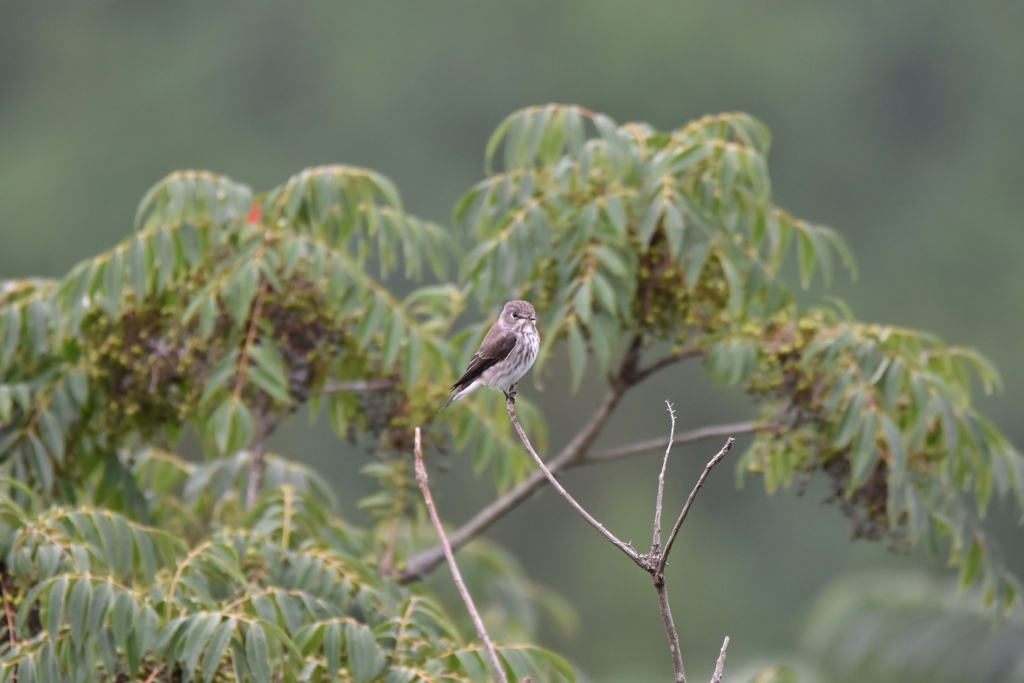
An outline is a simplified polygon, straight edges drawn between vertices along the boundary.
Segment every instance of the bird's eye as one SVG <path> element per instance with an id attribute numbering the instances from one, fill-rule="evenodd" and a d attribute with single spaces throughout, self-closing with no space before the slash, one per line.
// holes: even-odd
<path id="1" fill-rule="evenodd" d="M 519 318 L 519 314 L 515 312 L 512 312 L 512 317 L 515 318 Z"/>

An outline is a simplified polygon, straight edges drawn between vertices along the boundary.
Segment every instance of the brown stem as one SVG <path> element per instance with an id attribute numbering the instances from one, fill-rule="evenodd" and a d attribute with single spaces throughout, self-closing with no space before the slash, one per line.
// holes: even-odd
<path id="1" fill-rule="evenodd" d="M 507 401 L 507 411 L 511 421 L 526 448 L 543 474 L 549 482 L 568 503 L 592 526 L 608 540 L 642 568 L 647 569 L 644 559 L 631 547 L 617 538 L 583 508 L 575 500 L 561 485 L 550 471 L 536 452 L 518 421 L 514 407 L 514 400 L 511 396 Z M 516 385 L 514 384 L 510 393 L 514 394 Z"/>
<path id="2" fill-rule="evenodd" d="M 647 439 L 623 446 L 601 451 L 586 454 L 578 464 L 583 465 L 596 464 L 623 459 L 650 451 L 663 449 L 670 445 L 674 447 L 712 437 L 750 433 L 763 430 L 765 427 L 753 421 L 746 421 L 736 423 L 707 426 L 681 433 L 672 439 L 666 438 Z"/>
<path id="3" fill-rule="evenodd" d="M 722 678 L 724 671 L 724 666 L 726 658 L 726 651 L 730 640 L 728 636 L 726 636 L 723 643 L 718 660 L 717 660 L 714 674 L 711 680 L 711 683 L 721 683 Z"/>
<path id="4" fill-rule="evenodd" d="M 650 555 L 655 556 L 660 553 L 661 541 L 661 523 L 663 507 L 663 497 L 665 482 L 665 476 L 669 454 L 671 450 L 671 446 L 674 436 L 674 431 L 676 419 L 672 404 L 665 400 L 671 420 L 669 440 L 664 455 L 662 467 L 659 474 L 656 501 L 652 547 Z"/>
<path id="5" fill-rule="evenodd" d="M 664 569 L 674 541 L 692 505 L 696 495 L 713 467 L 724 458 L 731 448 L 736 439 L 729 437 L 721 450 L 709 461 L 690 494 L 672 531 L 665 545 L 665 549 L 657 565 L 655 577 L 656 581 L 660 578 L 663 580 Z"/>
<path id="6" fill-rule="evenodd" d="M 345 392 L 358 393 L 371 393 L 377 391 L 383 391 L 394 388 L 400 385 L 400 380 L 392 378 L 383 378 L 385 379 L 365 380 L 357 380 L 341 382 L 327 382 L 324 386 L 320 393 L 325 394 Z"/>
<path id="7" fill-rule="evenodd" d="M 664 621 L 674 668 L 674 682 L 679 683 L 685 683 L 686 680 L 678 637 L 670 607 L 664 579 L 655 577 L 654 584 L 658 597 L 661 614 Z"/>
<path id="8" fill-rule="evenodd" d="M 428 484 L 428 477 L 423 460 L 421 441 L 421 430 L 418 426 L 415 431 L 415 474 L 431 519 L 438 534 L 455 583 L 477 630 L 478 637 L 483 641 L 492 667 L 497 677 L 501 683 L 508 683 L 505 673 L 493 644 L 490 639 L 480 616 L 466 587 L 456 562 L 452 548 L 448 541 L 434 504 Z"/>
<path id="9" fill-rule="evenodd" d="M 240 363 L 234 393 L 234 397 L 236 401 L 240 399 L 242 390 L 244 386 L 246 373 L 249 361 L 249 351 L 255 342 L 256 335 L 258 331 L 258 324 L 262 314 L 263 302 L 267 284 L 264 280 L 260 286 L 253 304 L 253 309 Z"/>

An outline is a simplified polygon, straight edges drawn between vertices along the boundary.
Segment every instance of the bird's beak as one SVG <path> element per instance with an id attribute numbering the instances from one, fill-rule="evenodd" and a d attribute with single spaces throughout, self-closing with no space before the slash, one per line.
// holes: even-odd
<path id="1" fill-rule="evenodd" d="M 532 321 L 536 321 L 536 316 L 529 316 L 529 318 L 528 319 Z"/>

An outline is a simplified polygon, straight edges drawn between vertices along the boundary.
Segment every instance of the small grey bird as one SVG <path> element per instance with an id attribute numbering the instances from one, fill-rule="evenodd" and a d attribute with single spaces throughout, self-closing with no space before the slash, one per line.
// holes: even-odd
<path id="1" fill-rule="evenodd" d="M 449 389 L 456 392 L 442 408 L 484 386 L 501 390 L 508 397 L 509 391 L 529 369 L 535 361 L 538 352 L 540 339 L 536 326 L 536 315 L 533 306 L 525 301 L 510 301 L 505 305 L 499 318 L 487 333 L 465 372 Z"/>

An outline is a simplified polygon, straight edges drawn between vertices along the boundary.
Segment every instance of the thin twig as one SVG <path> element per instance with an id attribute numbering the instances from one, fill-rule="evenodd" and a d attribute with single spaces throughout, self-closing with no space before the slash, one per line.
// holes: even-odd
<path id="1" fill-rule="evenodd" d="M 730 640 L 727 635 L 724 640 L 711 682 L 712 683 L 721 683 L 725 665 L 727 648 Z"/>
<path id="2" fill-rule="evenodd" d="M 668 459 L 674 436 L 674 430 L 676 419 L 672 404 L 665 400 L 671 421 L 669 437 L 663 460 L 662 468 L 659 475 L 656 502 L 653 537 L 651 555 L 654 556 L 660 553 L 661 539 L 661 523 L 663 507 L 663 497 L 665 482 L 665 476 Z"/>
<path id="3" fill-rule="evenodd" d="M 495 649 L 487 633 L 481 618 L 466 587 L 456 563 L 455 557 L 444 531 L 431 495 L 428 483 L 428 477 L 423 460 L 421 441 L 421 430 L 418 426 L 415 431 L 415 474 L 431 519 L 438 534 L 453 576 L 454 581 L 476 627 L 478 636 L 483 642 L 487 651 L 489 659 L 497 677 L 501 683 L 507 683 L 507 679 Z"/>
<path id="4" fill-rule="evenodd" d="M 667 590 L 662 576 L 661 581 L 656 577 L 654 583 L 659 602 L 659 606 L 666 630 L 673 662 L 675 683 L 685 683 L 686 681 L 679 641 L 668 599 Z"/>
<path id="5" fill-rule="evenodd" d="M 262 313 L 263 302 L 267 284 L 264 279 L 261 283 L 254 302 L 248 331 L 243 349 L 243 353 L 239 365 L 239 370 L 234 391 L 234 397 L 236 401 L 240 399 L 242 390 L 244 386 L 246 373 L 250 358 L 250 350 L 255 342 L 256 335 L 258 331 L 258 326 Z"/>
<path id="6" fill-rule="evenodd" d="M 346 392 L 357 393 L 370 393 L 392 389 L 400 385 L 400 380 L 392 378 L 385 379 L 327 382 L 322 389 L 320 393 L 325 394 Z"/>
<path id="7" fill-rule="evenodd" d="M 670 445 L 673 447 L 711 437 L 726 436 L 756 432 L 767 428 L 753 420 L 735 423 L 707 426 L 681 433 L 673 438 L 659 438 L 643 440 L 623 446 L 587 454 L 582 459 L 579 464 L 587 465 L 619 460 L 650 451 L 663 449 Z"/>
<path id="8" fill-rule="evenodd" d="M 703 351 L 699 349 L 688 349 L 663 358 L 644 368 L 638 369 L 634 377 L 634 382 L 639 382 L 664 368 L 692 357 L 703 355 Z"/>
<path id="9" fill-rule="evenodd" d="M 656 579 L 664 574 L 664 569 L 674 541 L 692 505 L 696 495 L 702 486 L 712 468 L 725 457 L 736 439 L 729 437 L 721 450 L 709 461 L 690 494 L 672 531 L 668 540 L 665 545 L 665 549 L 659 561 L 655 575 Z"/>
<path id="10" fill-rule="evenodd" d="M 161 664 L 155 669 L 150 674 L 145 681 L 145 683 L 153 683 L 164 667 L 164 664 Z"/>
<path id="11" fill-rule="evenodd" d="M 539 468 L 549 482 L 570 505 L 592 526 L 608 540 L 642 568 L 648 569 L 644 559 L 631 547 L 617 538 L 575 501 L 573 497 L 564 489 L 537 454 L 521 426 L 515 412 L 513 399 L 510 397 L 507 401 L 507 411 L 510 418 L 523 443 Z M 510 393 L 514 394 L 517 385 L 513 385 Z"/>
<path id="12" fill-rule="evenodd" d="M 15 621 L 13 607 L 8 600 L 7 595 L 8 590 L 3 582 L 7 579 L 6 572 L 0 581 L 0 596 L 3 600 L 3 604 L 8 626 L 8 645 L 11 647 L 16 647 L 18 642 L 15 626 Z"/>

